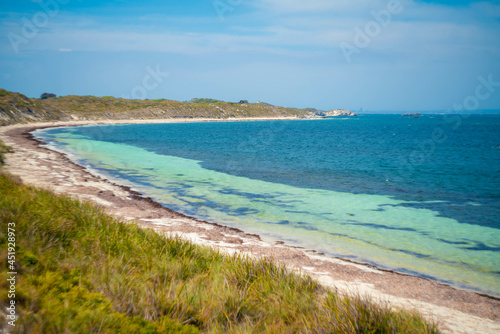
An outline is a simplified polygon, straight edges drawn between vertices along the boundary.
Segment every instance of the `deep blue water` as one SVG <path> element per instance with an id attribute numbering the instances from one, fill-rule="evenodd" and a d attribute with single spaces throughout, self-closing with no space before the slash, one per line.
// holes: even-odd
<path id="1" fill-rule="evenodd" d="M 196 123 L 170 124 L 147 124 L 115 127 L 111 133 L 106 134 L 91 128 L 81 128 L 79 132 L 90 138 L 138 146 L 162 155 L 169 155 L 202 161 L 202 167 L 230 174 L 300 187 L 323 189 L 354 193 L 381 194 L 416 202 L 411 205 L 418 207 L 429 207 L 461 222 L 500 228 L 500 116 L 471 116 L 461 119 L 457 126 L 458 116 L 423 116 L 417 119 L 391 115 L 377 115 L 350 119 L 334 119 L 303 121 Z M 440 201 L 431 204 L 426 201 Z"/>
<path id="2" fill-rule="evenodd" d="M 406 246 L 377 243 L 378 247 L 422 259 L 459 266 L 466 254 L 483 259 L 475 261 L 488 263 L 487 267 L 475 268 L 476 263 L 464 264 L 464 269 L 489 272 L 489 283 L 475 282 L 470 278 L 464 278 L 462 284 L 478 288 L 485 285 L 496 294 L 500 293 L 499 271 L 500 240 L 491 235 L 500 235 L 500 115 L 457 116 L 427 115 L 416 118 L 387 115 L 370 115 L 357 118 L 287 121 L 144 124 L 50 129 L 40 132 L 42 138 L 54 145 L 77 155 L 80 162 L 113 177 L 129 181 L 167 206 L 208 219 L 239 218 L 239 222 L 261 219 L 262 227 L 275 237 L 300 242 L 300 236 L 288 236 L 284 230 L 276 233 L 278 224 L 327 233 L 336 234 L 368 243 L 373 233 L 385 234 L 386 238 L 396 231 L 404 231 L 439 243 L 434 254 L 415 249 L 409 240 Z M 157 162 L 133 168 L 134 160 L 139 166 L 147 157 L 132 147 L 149 152 L 157 157 L 177 157 L 176 166 L 187 166 L 168 176 L 158 177 L 164 172 Z M 357 246 L 348 251 L 361 260 L 389 267 L 397 265 L 384 262 L 382 255 L 375 259 L 356 254 L 363 246 Z M 406 271 L 450 282 L 450 277 L 440 277 L 438 273 L 425 273 L 423 264 L 414 268 L 409 265 Z M 349 194 L 350 204 L 341 204 L 346 216 L 332 218 L 337 212 L 335 206 L 340 200 L 339 194 Z M 228 184 L 214 190 L 218 181 L 206 181 L 214 175 L 227 175 L 240 177 L 227 179 Z M 144 158 L 118 157 L 112 163 L 111 153 L 119 149 Z M 343 232 L 357 225 L 367 228 L 365 236 Z M 196 184 L 211 183 L 211 189 L 198 194 L 190 188 L 197 188 Z M 219 174 L 203 174 L 186 163 L 194 160 L 204 171 L 215 171 Z M 300 194 L 310 194 L 311 202 L 316 188 L 319 198 L 306 205 Z M 265 216 L 265 212 L 275 210 L 272 205 L 286 207 L 285 212 L 274 212 L 272 218 Z M 449 258 L 439 257 L 449 245 L 457 248 Z M 377 205 L 367 211 L 362 203 L 372 201 L 375 197 Z M 394 225 L 397 220 L 407 220 L 403 227 Z M 82 149 L 81 143 L 87 141 L 92 149 Z M 468 228 L 474 229 L 474 237 L 467 238 Z M 169 199 L 161 197 L 168 192 L 177 194 Z M 249 225 L 240 226 L 245 230 L 256 228 Z M 404 264 L 397 263 L 398 269 L 405 271 Z M 243 198 L 249 202 L 234 206 Z M 333 227 L 333 220 L 342 230 Z M 304 216 L 315 212 L 314 218 Z M 449 236 L 460 231 L 463 235 Z M 262 184 L 269 189 L 263 192 Z"/>

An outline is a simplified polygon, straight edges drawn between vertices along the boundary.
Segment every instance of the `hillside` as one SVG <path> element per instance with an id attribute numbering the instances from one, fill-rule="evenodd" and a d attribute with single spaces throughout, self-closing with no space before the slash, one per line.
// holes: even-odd
<path id="1" fill-rule="evenodd" d="M 10 92 L 0 88 L 0 125 L 3 125 L 15 123 L 23 123 L 48 120 L 62 120 L 69 119 L 69 117 L 65 116 L 62 112 L 44 104 L 42 100 L 28 98 L 24 95 L 19 93 Z"/>
<path id="2" fill-rule="evenodd" d="M 308 117 L 311 113 L 306 109 L 302 109 L 279 107 L 264 103 L 241 103 L 219 101 L 211 99 L 195 99 L 185 102 L 164 99 L 150 100 L 133 100 L 110 97 L 79 96 L 73 95 L 50 98 L 44 100 L 26 97 L 25 95 L 0 89 L 0 125 L 44 121 L 67 120 L 130 119 L 194 118 L 196 117 L 217 118 L 244 117 Z"/>

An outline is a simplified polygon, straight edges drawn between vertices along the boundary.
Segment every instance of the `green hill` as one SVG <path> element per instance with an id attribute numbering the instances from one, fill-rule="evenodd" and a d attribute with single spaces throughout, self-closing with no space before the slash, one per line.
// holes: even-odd
<path id="1" fill-rule="evenodd" d="M 49 106 L 44 103 L 45 100 L 31 99 L 22 94 L 7 91 L 3 89 L 0 89 L 0 125 L 3 125 L 15 123 L 22 123 L 49 120 L 62 120 L 67 119 L 62 112 Z"/>
<path id="2" fill-rule="evenodd" d="M 29 98 L 22 94 L 0 89 L 0 125 L 45 121 L 66 120 L 130 119 L 199 118 L 266 117 L 305 117 L 309 115 L 309 111 L 305 109 L 279 107 L 264 103 L 248 103 L 242 104 L 234 102 L 227 102 L 210 99 L 196 99 L 186 102 L 181 102 L 167 99 L 147 100 L 134 100 L 110 97 L 79 96 L 73 95 L 43 99 Z"/>

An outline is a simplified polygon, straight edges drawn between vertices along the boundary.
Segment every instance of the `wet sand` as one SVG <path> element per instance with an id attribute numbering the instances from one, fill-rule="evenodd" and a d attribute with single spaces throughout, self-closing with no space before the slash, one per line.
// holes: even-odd
<path id="1" fill-rule="evenodd" d="M 210 246 L 229 254 L 239 253 L 257 257 L 268 257 L 285 264 L 291 269 L 310 275 L 322 284 L 346 293 L 356 293 L 369 296 L 376 301 L 389 304 L 394 307 L 417 311 L 427 318 L 438 323 L 444 333 L 500 333 L 500 299 L 452 287 L 432 280 L 393 272 L 324 255 L 313 250 L 294 247 L 279 241 L 266 240 L 255 234 L 248 234 L 240 230 L 224 226 L 224 221 L 218 224 L 202 221 L 170 210 L 128 188 L 91 174 L 84 168 L 72 162 L 63 154 L 41 147 L 41 143 L 34 139 L 30 132 L 39 128 L 62 126 L 95 124 L 138 123 L 151 123 L 156 121 L 128 120 L 126 121 L 89 121 L 27 124 L 0 127 L 0 139 L 14 148 L 15 152 L 7 155 L 7 163 L 6 170 L 20 177 L 25 183 L 52 190 L 57 193 L 67 194 L 79 199 L 96 203 L 102 207 L 109 213 L 129 223 L 134 223 L 146 228 L 170 235 L 179 235 L 195 243 Z M 200 121 L 210 121 L 202 119 L 176 119 L 171 122 Z M 163 119 L 155 122 L 168 122 Z"/>

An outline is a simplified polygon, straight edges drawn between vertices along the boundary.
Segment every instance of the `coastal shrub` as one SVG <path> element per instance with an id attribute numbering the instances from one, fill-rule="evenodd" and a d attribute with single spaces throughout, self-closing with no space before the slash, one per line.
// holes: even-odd
<path id="1" fill-rule="evenodd" d="M 57 96 L 56 95 L 52 93 L 45 93 L 41 94 L 41 95 L 40 99 L 44 100 L 49 98 L 53 98 Z"/>
<path id="2" fill-rule="evenodd" d="M 5 163 L 5 153 L 8 153 L 13 152 L 11 147 L 6 145 L 0 140 L 0 166 L 4 165 Z"/>
<path id="3" fill-rule="evenodd" d="M 295 274 L 268 259 L 251 259 L 245 256 L 226 256 L 210 248 L 196 245 L 178 238 L 169 238 L 131 224 L 125 224 L 105 214 L 96 206 L 21 184 L 18 179 L 5 172 L 0 172 L 0 218 L 2 227 L 0 231 L 0 266 L 7 267 L 7 225 L 14 222 L 16 237 L 16 310 L 18 317 L 13 333 L 257 333 L 438 333 L 436 326 L 427 323 L 416 314 L 392 310 L 389 306 L 376 304 L 360 296 L 344 296 L 324 288 L 307 276 Z M 8 305 L 6 271 L 0 273 L 1 307 Z"/>
<path id="4" fill-rule="evenodd" d="M 222 101 L 214 99 L 208 98 L 194 98 L 188 102 L 191 103 L 206 104 L 211 103 L 217 103 L 222 102 Z"/>

